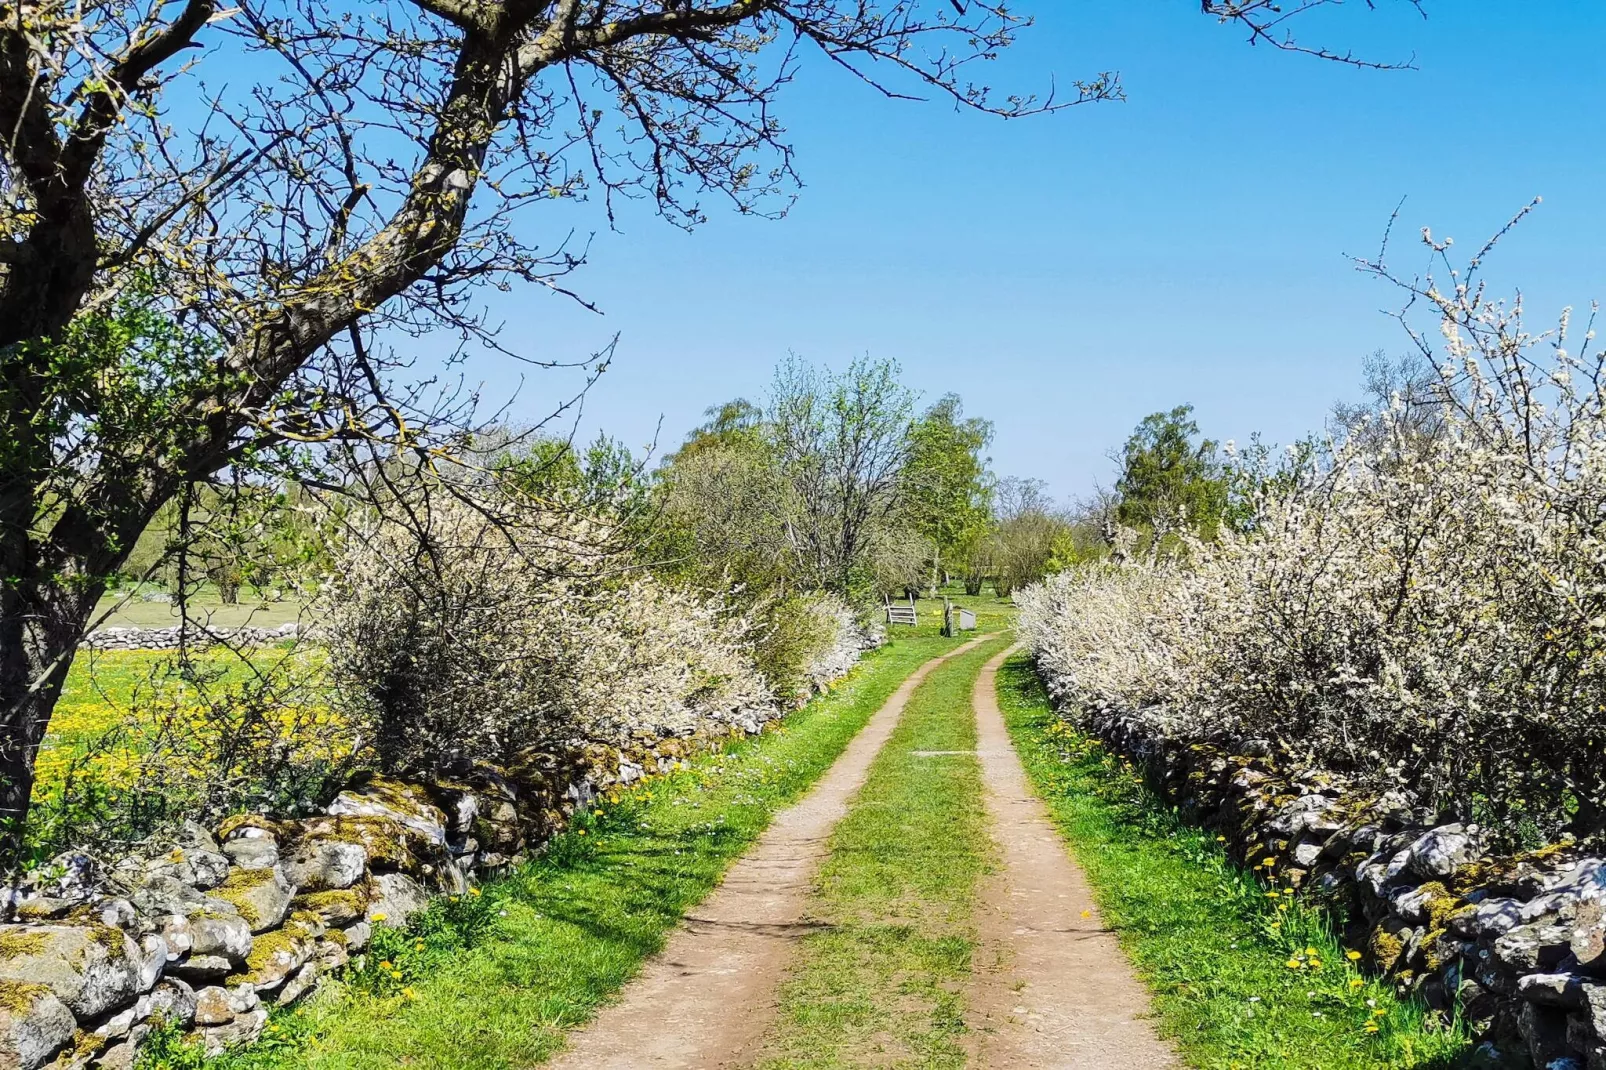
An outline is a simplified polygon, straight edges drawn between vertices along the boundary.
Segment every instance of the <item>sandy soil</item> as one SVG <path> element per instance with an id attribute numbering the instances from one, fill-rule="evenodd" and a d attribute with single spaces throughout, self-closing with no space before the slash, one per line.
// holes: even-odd
<path id="1" fill-rule="evenodd" d="M 1171 1050 L 1158 1038 L 1147 1019 L 1149 996 L 1125 959 L 1113 934 L 1103 929 L 1083 875 L 1070 858 L 1042 803 L 1033 795 L 996 703 L 996 673 L 1010 650 L 988 662 L 977 681 L 973 702 L 978 720 L 978 748 L 1000 867 L 983 885 L 976 918 L 981 936 L 967 1018 L 972 1036 L 972 1065 L 985 1068 L 1075 1068 L 1079 1070 L 1146 1070 L 1180 1066 Z"/>

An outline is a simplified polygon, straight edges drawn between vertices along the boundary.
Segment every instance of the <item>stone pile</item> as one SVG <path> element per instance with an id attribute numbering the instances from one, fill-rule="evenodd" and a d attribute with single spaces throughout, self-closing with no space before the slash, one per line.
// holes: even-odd
<path id="1" fill-rule="evenodd" d="M 270 645 L 294 638 L 301 632 L 297 622 L 288 622 L 273 628 L 246 625 L 238 628 L 206 627 L 195 624 L 162 628 L 104 628 L 91 633 L 83 641 L 84 646 L 98 650 L 161 650 L 176 649 L 183 645 L 202 645 L 219 642 L 240 646 L 257 646 Z"/>
<path id="2" fill-rule="evenodd" d="M 295 1002 L 365 947 L 375 924 L 402 926 L 438 894 L 463 894 L 477 880 L 500 874 L 538 850 L 574 813 L 608 788 L 681 768 L 690 756 L 716 747 L 733 732 L 760 732 L 769 718 L 756 711 L 739 726 L 714 726 L 681 738 L 637 742 L 625 748 L 578 744 L 566 758 L 540 754 L 514 772 L 473 765 L 438 783 L 414 784 L 371 774 L 360 775 L 319 814 L 287 821 L 241 815 L 211 831 L 189 823 L 173 848 L 153 858 L 129 859 L 105 869 L 86 855 L 66 854 L 31 876 L 11 897 L 12 922 L 0 925 L 0 1068 L 131 1068 L 140 1043 L 159 1019 L 193 1031 L 209 1054 L 257 1039 L 272 1006 Z"/>
<path id="3" fill-rule="evenodd" d="M 1160 794 L 1224 836 L 1237 857 L 1252 865 L 1275 859 L 1264 871 L 1279 883 L 1331 902 L 1348 925 L 1343 938 L 1372 967 L 1447 1015 L 1456 1007 L 1479 1041 L 1475 1065 L 1553 1070 L 1606 1070 L 1606 862 L 1564 842 L 1519 856 L 1494 856 L 1485 847 L 1486 835 L 1474 824 L 1438 824 L 1397 794 L 1363 795 L 1342 777 L 1318 770 L 1284 768 L 1261 740 L 1230 747 L 1184 746 L 1153 737 L 1150 723 L 1104 708 L 1086 719 L 1110 747 L 1137 763 Z"/>

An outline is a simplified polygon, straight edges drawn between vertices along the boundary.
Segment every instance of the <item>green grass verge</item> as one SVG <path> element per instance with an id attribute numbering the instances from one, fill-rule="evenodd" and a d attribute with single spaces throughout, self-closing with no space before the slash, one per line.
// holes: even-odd
<path id="1" fill-rule="evenodd" d="M 1009 599 L 999 599 L 989 587 L 983 594 L 972 596 L 964 594 L 962 586 L 950 584 L 940 589 L 936 598 L 922 597 L 915 602 L 919 624 L 913 627 L 905 625 L 889 626 L 889 632 L 895 639 L 916 636 L 937 636 L 940 632 L 943 616 L 943 597 L 948 598 L 956 608 L 971 609 L 977 616 L 977 633 L 999 632 L 1013 627 L 1019 610 Z"/>
<path id="2" fill-rule="evenodd" d="M 470 1070 L 521 1067 L 544 1060 L 561 1047 L 564 1031 L 588 1019 L 662 943 L 684 912 L 707 895 L 731 861 L 756 839 L 776 811 L 801 797 L 902 681 L 925 660 L 959 645 L 957 639 L 907 639 L 870 655 L 840 686 L 788 717 L 778 729 L 695 761 L 692 769 L 657 780 L 583 816 L 526 869 L 473 895 L 439 902 L 404 932 L 381 930 L 364 970 L 351 972 L 301 1010 L 277 1014 L 262 1044 L 205 1064 L 210 1070 L 389 1068 L 399 1066 Z M 203 1064 L 183 1042 L 168 1036 L 151 1045 L 141 1065 L 149 1070 L 179 1070 Z"/>
<path id="3" fill-rule="evenodd" d="M 1003 647 L 1007 640 L 990 642 L 935 669 L 912 698 L 895 733 L 876 760 L 860 793 L 833 835 L 809 918 L 827 927 L 806 937 L 780 996 L 780 1013 L 767 1038 L 758 1065 L 772 1069 L 855 1065 L 962 1067 L 965 1062 L 962 990 L 969 975 L 975 935 L 971 914 L 977 885 L 993 854 L 982 798 L 979 764 L 973 753 L 919 756 L 919 751 L 975 751 L 976 741 L 970 691 L 983 663 Z"/>
<path id="4" fill-rule="evenodd" d="M 1420 1006 L 1396 998 L 1390 986 L 1357 973 L 1322 914 L 1272 890 L 1227 858 L 1215 836 L 1189 826 L 1144 788 L 1133 770 L 1057 718 L 1029 660 L 1022 656 L 1008 660 L 999 676 L 999 698 L 1011 735 L 1033 783 L 1087 874 L 1106 924 L 1113 929 L 1154 994 L 1160 1025 L 1189 1066 L 1205 1070 L 1331 1070 L 1453 1067 L 1469 1045 L 1462 1031 L 1436 1028 Z"/>

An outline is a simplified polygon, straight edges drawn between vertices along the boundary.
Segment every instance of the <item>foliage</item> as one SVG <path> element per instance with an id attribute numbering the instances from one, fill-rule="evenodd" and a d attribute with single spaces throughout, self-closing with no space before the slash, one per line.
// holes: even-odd
<path id="1" fill-rule="evenodd" d="M 734 587 L 754 593 L 807 587 L 799 573 L 797 555 L 786 537 L 789 519 L 794 511 L 789 485 L 763 426 L 755 426 L 724 436 L 695 431 L 685 446 L 668 460 L 660 473 L 661 521 L 650 556 L 671 574 L 709 588 Z"/>
<path id="2" fill-rule="evenodd" d="M 1210 540 L 1189 534 L 1180 557 L 1145 566 L 1095 567 L 1059 575 L 1028 595 L 1021 624 L 1055 686 L 1082 702 L 1142 711 L 1173 739 L 1268 740 L 1294 759 L 1338 770 L 1378 789 L 1398 788 L 1427 810 L 1485 824 L 1509 840 L 1606 831 L 1606 387 L 1598 355 L 1568 349 L 1568 324 L 1534 335 L 1523 327 L 1521 306 L 1488 299 L 1463 271 L 1449 293 L 1427 282 L 1414 292 L 1438 314 L 1442 431 L 1427 437 L 1400 403 L 1377 415 L 1377 433 L 1349 436 L 1326 461 L 1262 482 L 1249 524 Z M 1425 353 L 1435 351 L 1426 332 L 1415 333 Z"/>
<path id="3" fill-rule="evenodd" d="M 828 591 L 864 611 L 887 593 L 916 588 L 948 555 L 969 556 L 985 529 L 989 474 L 982 454 L 991 426 L 978 418 L 963 419 L 960 399 L 950 394 L 915 421 L 912 392 L 899 383 L 897 365 L 860 359 L 838 374 L 792 357 L 780 364 L 767 409 L 739 399 L 708 411 L 709 418 L 660 468 L 661 523 L 649 552 L 662 571 L 709 590 L 735 592 L 739 598 L 756 599 L 761 591 L 788 593 Z"/>
<path id="4" fill-rule="evenodd" d="M 787 536 L 797 556 L 799 572 L 811 588 L 831 590 L 856 601 L 872 593 L 877 578 L 872 563 L 889 545 L 897 549 L 893 522 L 901 505 L 900 480 L 909 456 L 914 394 L 898 382 L 899 367 L 891 361 L 854 360 L 841 374 L 815 367 L 793 356 L 778 366 L 768 416 L 774 447 L 793 508 L 786 520 Z"/>
<path id="5" fill-rule="evenodd" d="M 945 395 L 914 424 L 909 436 L 908 454 L 901 472 L 902 517 L 931 544 L 933 585 L 942 580 L 944 570 L 972 555 L 988 532 L 990 518 L 991 480 L 987 458 L 982 455 L 994 436 L 991 422 L 977 417 L 964 419 L 962 402 L 957 394 Z"/>
<path id="6" fill-rule="evenodd" d="M 640 462 L 625 444 L 601 434 L 588 446 L 579 449 L 569 440 L 537 435 L 530 443 L 519 443 L 493 458 L 492 467 L 502 482 L 547 508 L 565 508 L 608 518 L 613 524 L 638 530 L 650 519 L 650 489 Z"/>
<path id="7" fill-rule="evenodd" d="M 216 645 L 184 654 L 149 652 L 84 652 L 76 665 L 37 767 L 39 782 L 27 838 L 30 859 L 38 861 L 70 848 L 118 857 L 148 838 L 169 832 L 185 820 L 208 822 L 244 808 L 277 813 L 303 812 L 327 797 L 362 756 L 354 727 L 330 706 L 323 682 L 323 659 L 318 653 L 289 646 L 241 653 Z"/>
<path id="8" fill-rule="evenodd" d="M 523 502 L 514 522 L 471 501 L 438 496 L 407 522 L 386 517 L 352 542 L 329 596 L 325 634 L 333 681 L 351 716 L 363 723 L 383 768 L 425 772 L 460 757 L 508 762 L 527 750 L 572 737 L 622 741 L 638 731 L 656 736 L 686 732 L 710 718 L 727 719 L 768 704 L 769 695 L 747 652 L 747 621 L 729 615 L 722 605 L 643 577 L 611 579 L 612 558 L 596 551 L 606 543 L 605 525 Z"/>
<path id="9" fill-rule="evenodd" d="M 1119 499 L 1115 514 L 1120 523 L 1161 540 L 1180 527 L 1196 531 L 1208 538 L 1215 533 L 1227 504 L 1227 486 L 1216 442 L 1207 439 L 1195 442 L 1199 432 L 1189 404 L 1145 417 L 1127 440 L 1120 458 L 1122 470 L 1115 486 Z"/>
<path id="10" fill-rule="evenodd" d="M 777 698 L 787 705 L 798 705 L 834 677 L 842 674 L 859 652 L 859 632 L 853 611 L 836 597 L 822 593 L 774 596 L 759 605 L 761 614 L 754 626 L 753 661 Z"/>
<path id="11" fill-rule="evenodd" d="M 1011 478 L 1000 482 L 998 489 L 995 527 L 987 546 L 987 565 L 991 572 L 996 591 L 1000 597 L 1009 597 L 1014 591 L 1039 581 L 1049 572 L 1057 554 L 1063 551 L 1072 530 L 1070 522 L 1047 496 L 1043 481 Z"/>

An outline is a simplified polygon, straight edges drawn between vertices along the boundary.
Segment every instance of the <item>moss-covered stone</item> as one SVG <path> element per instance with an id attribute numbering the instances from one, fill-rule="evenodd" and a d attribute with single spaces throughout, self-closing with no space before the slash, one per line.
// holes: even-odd
<path id="1" fill-rule="evenodd" d="M 1380 970 L 1386 972 L 1392 969 L 1401 956 L 1404 946 L 1400 938 L 1382 928 L 1374 929 L 1370 939 L 1369 949 Z"/>
<path id="2" fill-rule="evenodd" d="M 26 1014 L 40 999 L 53 994 L 49 986 L 32 982 L 13 980 L 0 980 L 0 1009 L 15 1014 Z"/>
<path id="3" fill-rule="evenodd" d="M 419 851 L 430 852 L 434 849 L 404 824 L 388 817 L 364 815 L 344 815 L 311 818 L 297 824 L 290 837 L 296 844 L 318 840 L 326 840 L 360 846 L 367 852 L 369 866 L 379 870 L 417 871 L 423 863 L 418 856 Z"/>
<path id="4" fill-rule="evenodd" d="M 283 917 L 292 891 L 279 869 L 275 868 L 252 870 L 235 869 L 223 884 L 212 890 L 210 895 L 235 907 L 239 914 L 255 932 L 276 925 Z"/>
<path id="5" fill-rule="evenodd" d="M 291 903 L 294 910 L 307 912 L 311 917 L 328 924 L 345 924 L 361 918 L 366 911 L 369 896 L 366 886 L 360 885 L 352 888 L 318 892 L 299 896 Z"/>
<path id="6" fill-rule="evenodd" d="M 313 948 L 313 938 L 300 926 L 293 923 L 284 928 L 263 933 L 257 936 L 242 969 L 226 978 L 224 984 L 229 987 L 248 982 L 256 988 L 269 988 L 278 984 L 307 960 Z"/>
<path id="7" fill-rule="evenodd" d="M 43 951 L 49 943 L 49 938 L 45 933 L 20 930 L 0 931 L 0 958 L 6 959 L 37 954 Z"/>
<path id="8" fill-rule="evenodd" d="M 217 836 L 218 841 L 226 841 L 244 828 L 257 828 L 269 833 L 276 838 L 280 835 L 282 828 L 280 823 L 258 814 L 243 814 L 229 817 L 223 820 L 218 829 Z"/>

